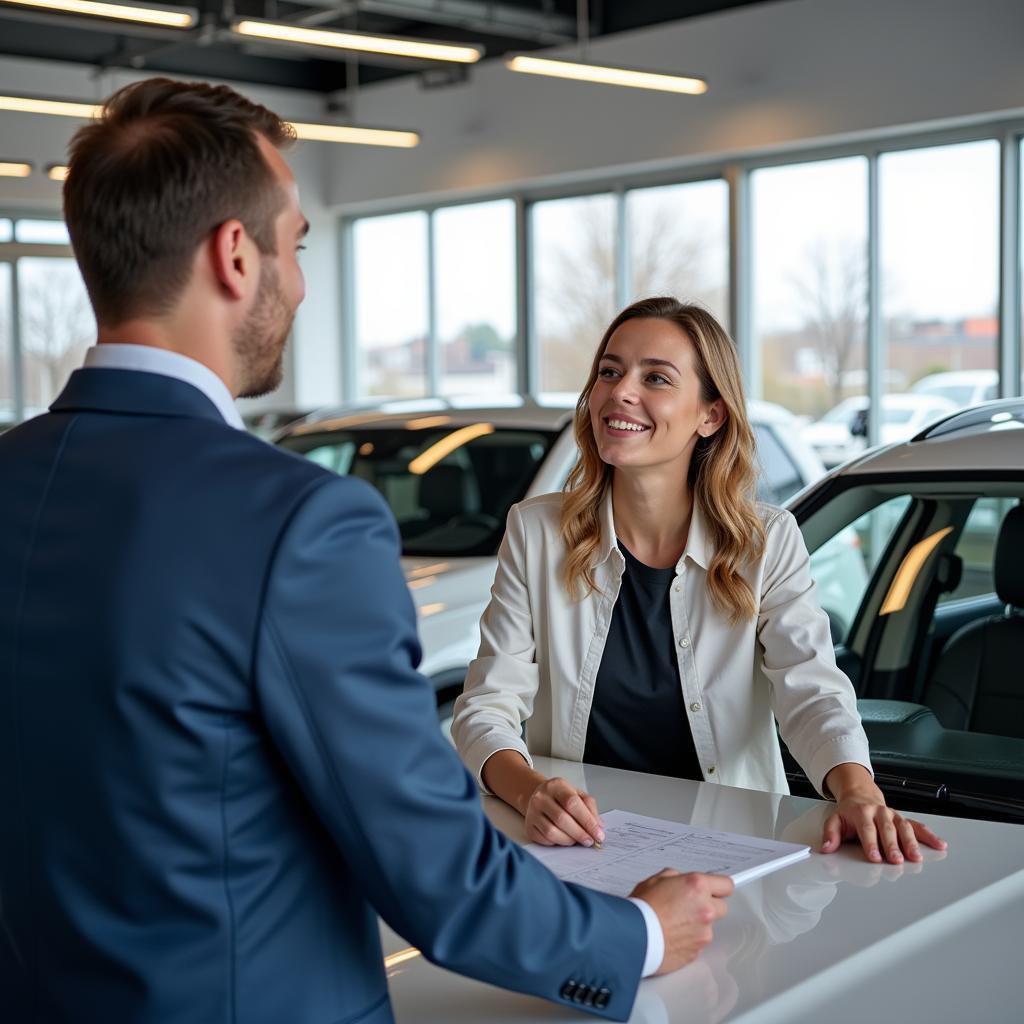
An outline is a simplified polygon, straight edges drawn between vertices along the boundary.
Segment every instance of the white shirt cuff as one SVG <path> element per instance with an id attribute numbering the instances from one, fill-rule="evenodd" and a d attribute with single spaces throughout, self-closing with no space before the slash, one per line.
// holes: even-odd
<path id="1" fill-rule="evenodd" d="M 654 974 L 660 966 L 664 957 L 665 944 L 663 931 L 657 915 L 651 906 L 642 899 L 630 897 L 630 902 L 636 905 L 643 915 L 647 933 L 647 947 L 642 972 L 642 977 L 648 977 Z"/>

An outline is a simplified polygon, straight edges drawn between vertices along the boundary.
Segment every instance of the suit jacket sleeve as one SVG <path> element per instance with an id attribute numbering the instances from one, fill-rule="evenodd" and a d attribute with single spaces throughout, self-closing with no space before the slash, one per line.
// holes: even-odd
<path id="1" fill-rule="evenodd" d="M 325 824 L 366 897 L 388 924 L 440 966 L 495 984 L 578 1006 L 561 992 L 569 979 L 607 994 L 604 1009 L 588 1009 L 613 1020 L 626 1020 L 634 1001 L 647 943 L 642 913 L 630 902 L 562 883 L 488 823 L 480 807 L 477 787 L 438 728 L 433 688 L 415 669 L 420 657 L 414 609 L 400 569 L 397 531 L 389 511 L 374 490 L 355 479 L 330 477 L 302 498 L 280 540 L 267 581 L 254 675 L 260 705 L 270 733 L 307 798 Z"/>

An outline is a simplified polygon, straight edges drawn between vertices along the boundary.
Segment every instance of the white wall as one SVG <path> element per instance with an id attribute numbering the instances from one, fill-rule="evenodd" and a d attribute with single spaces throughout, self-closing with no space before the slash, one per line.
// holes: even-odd
<path id="1" fill-rule="evenodd" d="M 363 90 L 358 115 L 363 123 L 419 129 L 424 140 L 416 150 L 395 152 L 341 147 L 330 153 L 329 203 L 350 211 L 407 204 L 420 197 L 438 198 L 467 190 L 490 192 L 617 168 L 651 169 L 938 120 L 956 119 L 1024 110 L 1024 4 L 1019 0 L 781 0 L 620 35 L 591 45 L 593 59 L 669 71 L 690 71 L 707 76 L 710 92 L 698 98 L 516 75 L 495 60 L 472 69 L 469 83 L 426 92 L 411 78 Z"/>
<path id="2" fill-rule="evenodd" d="M 311 407 L 340 400 L 341 374 L 336 216 L 326 205 L 325 179 L 328 144 L 300 142 L 288 157 L 299 184 L 303 208 L 311 226 L 303 262 L 307 278 L 307 297 L 298 313 L 283 385 L 274 395 L 244 403 L 247 409 L 290 406 Z M 68 141 L 82 122 L 73 119 L 0 111 L 0 159 L 30 160 L 38 170 L 28 179 L 0 178 L 0 211 L 61 212 L 60 185 L 49 181 L 39 170 L 49 163 L 65 163 Z M 122 85 L 146 75 L 126 72 L 107 73 L 98 77 L 88 68 L 74 64 L 0 58 L 0 92 L 97 102 Z M 316 120 L 324 114 L 319 96 L 294 90 L 270 89 L 227 83 L 288 119 Z"/>

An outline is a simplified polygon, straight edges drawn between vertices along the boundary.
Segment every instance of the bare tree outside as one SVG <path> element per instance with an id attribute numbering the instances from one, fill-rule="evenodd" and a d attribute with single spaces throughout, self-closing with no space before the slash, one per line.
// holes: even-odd
<path id="1" fill-rule="evenodd" d="M 817 238 L 806 247 L 803 268 L 789 277 L 797 305 L 804 318 L 804 335 L 820 356 L 831 404 L 835 405 L 843 398 L 844 376 L 857 364 L 862 366 L 866 332 L 867 293 L 866 256 L 863 246 L 848 239 L 832 240 Z"/>
<path id="2" fill-rule="evenodd" d="M 25 380 L 25 402 L 28 409 L 44 407 L 55 397 L 72 371 L 81 364 L 86 349 L 96 338 L 96 323 L 75 260 L 62 258 L 29 258 L 18 261 L 21 339 Z"/>
<path id="3" fill-rule="evenodd" d="M 570 227 L 560 223 L 561 231 L 548 231 L 534 268 L 542 365 L 542 389 L 548 391 L 578 391 L 584 382 L 598 342 L 615 313 L 616 247 L 614 213 L 610 196 L 599 196 L 576 202 Z M 672 200 L 667 198 L 629 211 L 628 243 L 630 300 L 657 294 L 670 294 L 684 300 L 700 301 L 721 316 L 725 302 L 726 265 L 724 239 L 719 239 L 708 221 L 684 221 Z"/>

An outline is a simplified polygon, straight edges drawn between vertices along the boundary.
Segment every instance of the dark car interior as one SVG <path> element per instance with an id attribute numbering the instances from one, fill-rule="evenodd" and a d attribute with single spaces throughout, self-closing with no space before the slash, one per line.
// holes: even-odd
<path id="1" fill-rule="evenodd" d="M 857 604 L 849 631 L 836 646 L 837 662 L 854 683 L 878 781 L 892 804 L 903 809 L 1024 822 L 1024 514 L 1019 483 L 977 482 L 900 484 L 855 479 L 825 506 L 796 508 L 810 547 L 840 525 L 852 524 L 860 536 L 870 578 L 862 594 L 849 595 Z M 787 753 L 787 766 L 794 792 L 811 793 L 806 778 Z"/>

